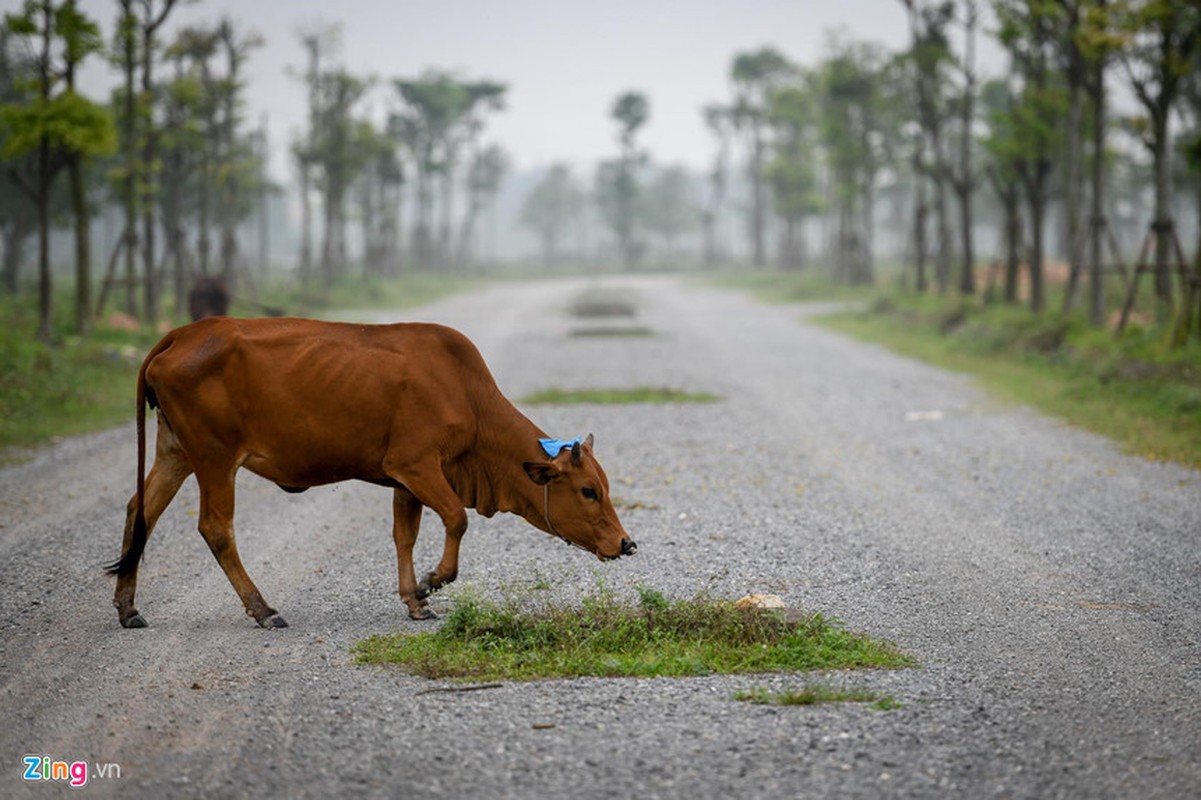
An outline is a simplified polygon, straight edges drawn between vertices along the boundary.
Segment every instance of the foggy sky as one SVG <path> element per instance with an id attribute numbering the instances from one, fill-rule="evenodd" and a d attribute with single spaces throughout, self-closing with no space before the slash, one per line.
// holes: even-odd
<path id="1" fill-rule="evenodd" d="M 485 139 L 505 146 L 519 170 L 564 160 L 586 171 L 598 159 L 612 157 L 617 150 L 615 126 L 607 116 L 614 97 L 626 90 L 640 90 L 650 98 L 650 119 L 638 138 L 655 161 L 707 168 L 715 146 L 700 117 L 703 104 L 729 99 L 728 70 L 734 54 L 771 44 L 796 62 L 812 65 L 822 58 L 830 30 L 881 43 L 893 51 L 905 48 L 910 34 L 901 0 L 660 0 L 585 2 L 569 0 L 256 0 L 205 0 L 173 10 L 164 38 L 170 41 L 176 28 L 229 15 L 243 31 L 251 27 L 265 37 L 266 45 L 252 54 L 248 67 L 247 120 L 256 127 L 265 113 L 272 141 L 271 171 L 280 181 L 292 179 L 287 143 L 304 128 L 305 90 L 289 72 L 304 67 L 296 31 L 315 22 L 340 22 L 344 28 L 340 61 L 352 72 L 377 76 L 379 85 L 362 107 L 381 121 L 396 102 L 390 79 L 415 76 L 428 67 L 459 71 L 464 77 L 495 79 L 509 84 L 506 110 L 489 118 Z M 83 90 L 102 100 L 118 79 L 116 70 L 93 58 L 81 83 Z M 82 9 L 100 21 L 106 36 L 111 36 L 117 12 L 116 0 L 81 0 Z M 995 75 L 1002 60 L 995 45 L 980 34 L 980 59 L 986 73 Z M 15 8 L 19 0 L 0 0 L 0 7 Z"/>

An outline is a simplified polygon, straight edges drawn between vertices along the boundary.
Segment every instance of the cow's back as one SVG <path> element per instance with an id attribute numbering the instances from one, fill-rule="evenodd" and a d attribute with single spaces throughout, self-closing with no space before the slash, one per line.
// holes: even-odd
<path id="1" fill-rule="evenodd" d="M 449 458 L 472 445 L 480 403 L 496 403 L 500 393 L 473 343 L 453 329 L 431 324 L 358 325 L 289 318 L 249 320 L 212 317 L 169 333 L 170 344 L 146 364 L 147 387 L 187 450 L 217 458 L 233 458 L 254 471 L 285 485 L 313 485 L 351 478 L 382 480 L 383 455 L 402 446 L 418 453 L 434 449 Z"/>

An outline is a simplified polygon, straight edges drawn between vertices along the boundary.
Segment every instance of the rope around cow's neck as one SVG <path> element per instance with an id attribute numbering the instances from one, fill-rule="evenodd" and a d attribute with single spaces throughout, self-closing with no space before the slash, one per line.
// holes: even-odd
<path id="1" fill-rule="evenodd" d="M 551 520 L 549 514 L 549 481 L 544 486 L 544 517 L 550 533 L 563 541 L 567 544 L 587 551 L 587 548 L 569 539 L 558 532 Z"/>

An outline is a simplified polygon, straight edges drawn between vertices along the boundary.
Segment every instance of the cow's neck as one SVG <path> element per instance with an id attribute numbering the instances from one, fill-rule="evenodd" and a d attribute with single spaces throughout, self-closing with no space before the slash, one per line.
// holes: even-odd
<path id="1" fill-rule="evenodd" d="M 453 486 L 465 505 L 476 509 L 481 515 L 489 517 L 499 511 L 518 514 L 540 529 L 549 532 L 544 513 L 544 491 L 529 478 L 522 465 L 527 461 L 545 461 L 547 457 L 537 441 L 547 435 L 514 407 L 510 414 L 504 414 L 502 424 L 480 424 L 475 447 L 461 458 L 458 467 L 450 477 Z"/>

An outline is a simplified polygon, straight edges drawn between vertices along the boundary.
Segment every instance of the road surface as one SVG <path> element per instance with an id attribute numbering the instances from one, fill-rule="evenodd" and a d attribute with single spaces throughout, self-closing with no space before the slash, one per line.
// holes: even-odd
<path id="1" fill-rule="evenodd" d="M 590 679 L 518 684 L 471 692 L 428 692 L 443 684 L 353 662 L 348 648 L 372 633 L 414 628 L 396 594 L 387 490 L 347 483 L 292 496 L 246 473 L 239 481 L 237 536 L 249 574 L 292 627 L 268 632 L 253 625 L 196 530 L 196 487 L 190 479 L 150 541 L 137 598 L 148 629 L 121 630 L 100 565 L 118 556 L 125 504 L 135 483 L 133 426 L 58 443 L 0 477 L 0 797 L 48 797 L 54 788 L 22 777 L 27 754 L 90 765 L 85 795 L 132 797 L 966 797 L 1176 798 L 1201 795 L 1201 473 L 1121 455 L 1111 443 L 1025 409 L 996 404 L 968 380 L 807 325 L 807 306 L 764 306 L 738 294 L 662 277 L 511 283 L 380 320 L 421 319 L 454 324 L 474 338 L 510 398 L 545 388 L 660 386 L 717 394 L 717 404 L 525 407 L 535 421 L 560 439 L 593 432 L 639 554 L 604 565 L 513 518 L 473 519 L 464 543 L 459 582 L 486 593 L 519 593 L 547 583 L 568 596 L 602 583 L 624 593 L 641 583 L 675 597 L 765 592 L 902 645 L 923 667 L 899 671 L 643 680 Z M 856 704 L 779 708 L 735 702 L 737 690 L 800 688 L 807 680 L 872 689 L 901 703 L 891 712 Z M 633 297 L 639 313 L 633 320 L 579 320 L 568 312 L 573 299 L 600 286 Z M 432 566 L 441 547 L 440 527 L 427 511 L 417 568 Z M 578 336 L 601 324 L 648 327 L 652 336 Z M 443 611 L 453 602 L 454 586 L 432 602 Z"/>

